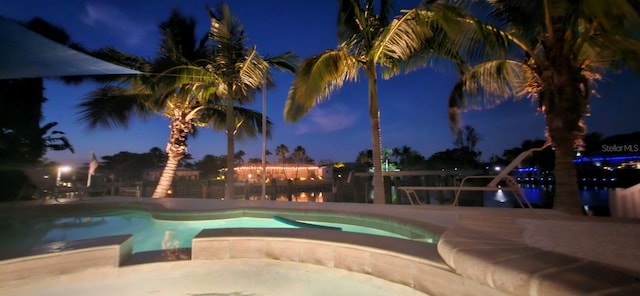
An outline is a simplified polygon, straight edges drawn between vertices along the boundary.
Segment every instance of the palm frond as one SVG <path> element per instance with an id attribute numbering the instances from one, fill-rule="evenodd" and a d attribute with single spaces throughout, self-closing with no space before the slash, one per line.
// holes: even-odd
<path id="1" fill-rule="evenodd" d="M 379 14 L 378 14 L 380 21 L 381 22 L 383 26 L 387 26 L 389 24 L 389 20 L 394 9 L 393 1 L 389 0 L 381 0 L 380 3 Z"/>
<path id="2" fill-rule="evenodd" d="M 266 121 L 266 127 L 262 126 L 262 113 L 245 108 L 241 107 L 234 107 L 234 111 L 236 118 L 240 118 L 242 122 L 239 126 L 236 132 L 236 138 L 240 140 L 245 138 L 249 138 L 253 139 L 260 135 L 261 135 L 262 129 L 266 128 L 266 134 L 267 138 L 271 138 L 271 132 L 273 123 L 271 121 L 267 116 Z"/>
<path id="3" fill-rule="evenodd" d="M 528 65 L 522 62 L 513 60 L 494 60 L 477 65 L 469 69 L 459 80 L 455 85 L 450 95 L 448 103 L 449 109 L 449 119 L 453 132 L 459 127 L 460 121 L 460 111 L 465 111 L 471 109 L 482 109 L 491 108 L 509 99 L 518 99 L 524 97 L 530 96 L 534 98 L 542 86 L 542 82 L 540 78 Z"/>
<path id="4" fill-rule="evenodd" d="M 258 112 L 242 107 L 235 106 L 233 109 L 234 116 L 239 122 L 235 136 L 239 139 L 246 137 L 253 138 L 257 137 L 258 134 L 261 134 L 262 128 L 262 114 Z M 201 110 L 198 121 L 216 130 L 220 131 L 226 129 L 226 120 L 227 116 L 224 103 L 222 100 L 211 100 L 208 105 Z M 271 138 L 271 131 L 272 123 L 267 117 L 267 137 Z"/>
<path id="5" fill-rule="evenodd" d="M 330 93 L 342 87 L 344 81 L 353 81 L 357 80 L 360 66 L 359 62 L 345 50 L 337 49 L 339 50 L 328 50 L 320 54 L 304 60 L 295 75 L 295 78 L 289 91 L 284 113 L 287 120 L 296 121 L 306 114 L 316 103 L 322 101 L 327 98 Z"/>
<path id="6" fill-rule="evenodd" d="M 148 94 L 135 93 L 129 92 L 125 89 L 113 86 L 107 86 L 90 92 L 76 107 L 79 108 L 79 121 L 87 123 L 90 128 L 94 128 L 100 126 L 105 128 L 124 127 L 128 127 L 129 122 L 133 115 L 138 117 L 145 118 L 157 111 L 150 106 L 147 102 L 149 97 Z"/>
<path id="7" fill-rule="evenodd" d="M 56 131 L 49 136 L 45 136 L 43 139 L 44 143 L 44 153 L 47 149 L 57 151 L 69 150 L 71 153 L 75 153 L 75 149 L 69 140 L 65 135 L 65 133 Z"/>
<path id="8" fill-rule="evenodd" d="M 440 43 L 444 50 L 452 48 L 463 57 L 469 63 L 474 63 L 482 61 L 504 57 L 509 50 L 510 41 L 515 43 L 526 51 L 529 49 L 526 44 L 509 33 L 478 18 L 469 14 L 464 10 L 459 7 L 440 3 L 435 3 L 428 6 L 423 13 L 430 20 L 430 25 L 438 35 L 444 35 L 448 43 Z M 438 52 L 438 47 L 434 49 Z"/>
<path id="9" fill-rule="evenodd" d="M 90 54 L 95 57 L 105 61 L 144 73 L 148 73 L 153 71 L 153 65 L 149 60 L 122 52 L 110 47 L 105 47 L 91 53 Z M 140 79 L 140 75 L 105 75 L 103 76 L 95 76 L 91 79 L 101 83 L 111 83 L 119 81 L 123 83 L 127 83 L 132 80 Z"/>
<path id="10" fill-rule="evenodd" d="M 588 0 L 582 0 L 576 4 L 576 17 L 589 21 L 596 21 L 602 32 L 621 35 L 630 35 L 637 34 L 640 26 L 640 18 L 637 6 L 633 5 L 638 1 L 630 0 L 612 0 L 608 1 Z"/>
<path id="11" fill-rule="evenodd" d="M 160 27 L 162 39 L 161 44 L 159 49 L 162 55 L 161 58 L 165 58 L 174 62 L 178 61 L 183 63 L 187 63 L 196 59 L 196 39 L 194 35 L 196 23 L 193 18 L 184 16 L 176 9 L 174 9 L 169 19 L 161 23 Z"/>
<path id="12" fill-rule="evenodd" d="M 610 48 L 611 51 L 615 51 L 618 57 L 617 61 L 619 61 L 621 65 L 616 68 L 620 68 L 624 65 L 632 68 L 635 72 L 640 74 L 640 40 L 628 38 L 621 36 L 612 35 L 607 37 L 604 41 L 608 44 L 615 44 L 615 48 Z"/>
<path id="13" fill-rule="evenodd" d="M 268 64 L 278 70 L 283 71 L 287 71 L 293 73 L 297 71 L 300 56 L 290 50 L 286 52 L 278 55 L 272 56 L 265 56 L 264 59 Z"/>
<path id="14" fill-rule="evenodd" d="M 125 53 L 119 51 L 113 48 L 109 47 L 105 47 L 94 52 L 91 55 L 108 62 L 139 71 L 145 73 L 149 73 L 152 69 L 152 65 L 150 61 L 146 59 Z"/>
<path id="15" fill-rule="evenodd" d="M 226 106 L 223 99 L 222 101 L 219 97 L 213 95 L 211 99 L 206 102 L 203 109 L 199 112 L 197 120 L 196 120 L 199 125 L 205 125 L 212 128 L 217 131 L 223 131 L 226 127 Z"/>
<path id="16" fill-rule="evenodd" d="M 628 66 L 640 73 L 640 27 L 640 18 L 638 8 L 633 5 L 631 1 L 623 0 L 616 0 L 604 3 L 600 1 L 587 0 L 580 2 L 576 9 L 577 26 L 576 31 L 578 37 L 576 41 L 572 40 L 574 45 L 573 52 L 593 68 L 601 72 L 607 68 L 618 69 Z"/>
<path id="17" fill-rule="evenodd" d="M 406 59 L 421 48 L 425 41 L 434 35 L 430 28 L 426 19 L 424 19 L 418 10 L 413 9 L 398 17 L 394 18 L 388 26 L 386 26 L 381 35 L 377 38 L 371 53 L 371 58 L 375 61 L 379 61 L 384 64 L 384 59 Z"/>
<path id="18" fill-rule="evenodd" d="M 269 64 L 259 55 L 255 46 L 249 50 L 248 55 L 239 61 L 236 66 L 237 70 L 236 69 L 238 80 L 233 84 L 236 84 L 236 91 L 232 96 L 235 98 L 248 98 L 250 93 L 261 87 L 266 74 L 269 70 Z"/>
<path id="19" fill-rule="evenodd" d="M 364 30 L 363 24 L 357 20 L 362 18 L 362 9 L 359 0 L 338 0 L 338 15 L 337 19 L 338 29 L 338 40 L 346 40 L 351 39 L 351 37 L 355 35 L 359 35 L 358 33 Z"/>
<path id="20" fill-rule="evenodd" d="M 162 96 L 164 93 L 171 92 L 184 86 L 189 85 L 201 87 L 210 87 L 214 88 L 219 84 L 220 78 L 213 72 L 201 67 L 195 66 L 190 66 L 181 66 L 170 68 L 159 74 L 154 76 L 153 87 L 153 91 L 158 95 Z"/>
<path id="21" fill-rule="evenodd" d="M 246 51 L 243 44 L 244 40 L 244 34 L 243 27 L 237 18 L 231 14 L 229 7 L 225 4 L 221 4 L 217 11 L 208 8 L 208 11 L 211 18 L 211 28 L 209 36 L 210 40 L 215 43 L 214 47 L 216 60 L 215 61 L 219 67 L 228 69 L 235 64 L 234 59 L 241 57 L 235 54 Z"/>
<path id="22" fill-rule="evenodd" d="M 515 35 L 520 39 L 528 43 L 536 43 L 537 34 L 543 30 L 545 16 L 542 1 L 522 1 L 500 0 L 488 1 L 489 7 L 488 22 L 496 24 L 501 28 Z"/>
<path id="23" fill-rule="evenodd" d="M 269 71 L 265 75 L 265 81 L 267 89 L 272 89 L 275 87 L 275 83 L 273 75 L 273 69 L 281 71 L 285 71 L 290 72 L 295 74 L 298 68 L 299 60 L 299 56 L 293 52 L 289 51 L 282 54 L 271 57 L 266 55 L 264 58 L 265 62 L 269 65 Z"/>

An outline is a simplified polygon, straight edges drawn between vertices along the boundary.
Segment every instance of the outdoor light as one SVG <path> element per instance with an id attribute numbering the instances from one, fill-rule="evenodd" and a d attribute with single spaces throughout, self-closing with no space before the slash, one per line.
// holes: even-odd
<path id="1" fill-rule="evenodd" d="M 70 166 L 60 166 L 57 171 L 56 186 L 59 186 L 61 183 L 61 176 L 63 172 L 66 173 L 72 170 Z"/>

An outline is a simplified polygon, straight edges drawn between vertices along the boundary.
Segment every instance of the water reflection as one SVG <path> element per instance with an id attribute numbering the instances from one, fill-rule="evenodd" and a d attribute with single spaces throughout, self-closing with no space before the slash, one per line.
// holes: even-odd
<path id="1" fill-rule="evenodd" d="M 188 255 L 184 254 L 180 248 L 180 240 L 176 236 L 176 232 L 169 230 L 165 230 L 163 238 L 161 244 L 161 250 L 162 250 L 161 254 L 165 259 L 170 260 L 181 260 L 188 259 Z"/>
<path id="2" fill-rule="evenodd" d="M 603 187 L 582 187 L 580 190 L 580 197 L 582 202 L 587 208 L 598 212 L 597 215 L 608 215 L 609 199 L 609 193 L 611 189 Z M 554 190 L 554 185 L 541 185 L 525 184 L 521 186 L 530 204 L 535 208 L 551 208 L 553 204 Z M 337 202 L 334 192 L 295 192 L 291 194 L 266 195 L 264 199 L 267 200 L 300 202 Z M 487 207 L 520 207 L 512 192 L 499 190 L 493 191 L 478 192 L 483 197 L 477 197 L 483 201 L 475 205 Z M 454 192 L 446 191 L 429 191 L 430 204 L 448 204 L 453 200 Z M 262 200 L 263 198 L 259 195 L 253 195 L 248 197 L 251 200 Z M 468 195 L 473 195 L 473 193 L 464 193 Z M 404 203 L 401 198 L 399 203 Z"/>
<path id="3" fill-rule="evenodd" d="M 280 201 L 303 202 L 335 202 L 334 194 L 330 192 L 306 192 L 297 192 L 290 194 L 280 194 L 273 195 L 268 194 L 263 198 L 259 195 L 253 195 L 249 196 L 248 200 L 271 200 Z"/>
<path id="4" fill-rule="evenodd" d="M 590 212 L 595 215 L 605 216 L 609 215 L 608 211 L 609 205 L 609 192 L 614 189 L 599 187 L 581 187 L 579 191 L 582 204 L 585 206 L 585 210 Z M 553 204 L 554 192 L 554 187 L 551 185 L 541 186 L 543 185 L 523 185 L 522 187 L 526 197 L 534 208 L 551 208 Z M 510 193 L 499 192 L 486 192 L 484 196 L 484 206 L 491 207 L 513 207 L 518 204 Z"/>

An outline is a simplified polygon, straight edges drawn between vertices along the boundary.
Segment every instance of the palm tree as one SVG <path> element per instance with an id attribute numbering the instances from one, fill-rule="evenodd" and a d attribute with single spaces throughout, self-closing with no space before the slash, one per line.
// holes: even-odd
<path id="1" fill-rule="evenodd" d="M 165 150 L 168 156 L 167 161 L 152 197 L 157 198 L 165 197 L 180 161 L 187 153 L 187 138 L 194 133 L 195 126 L 205 124 L 199 112 L 205 108 L 213 90 L 216 77 L 210 74 L 203 76 L 196 62 L 206 56 L 206 48 L 203 42 L 196 46 L 195 21 L 191 18 L 184 17 L 175 9 L 168 20 L 160 24 L 162 39 L 158 57 L 152 62 L 138 57 L 125 54 L 109 48 L 102 50 L 100 55 L 112 61 L 126 64 L 133 68 L 149 74 L 123 77 L 120 83 L 112 82 L 88 94 L 84 101 L 79 104 L 81 117 L 92 128 L 98 126 L 109 127 L 120 126 L 127 127 L 132 114 L 145 117 L 159 112 L 170 119 L 170 136 Z"/>
<path id="2" fill-rule="evenodd" d="M 371 149 L 367 150 L 364 150 L 358 153 L 356 160 L 357 166 L 360 167 L 361 171 L 368 171 L 372 163 L 371 161 L 373 153 Z"/>
<path id="3" fill-rule="evenodd" d="M 44 155 L 47 150 L 60 151 L 64 150 L 68 150 L 74 153 L 75 151 L 73 147 L 67 137 L 66 137 L 64 132 L 57 130 L 50 130 L 57 125 L 57 122 L 52 122 L 47 124 L 40 129 L 42 140 L 42 155 Z"/>
<path id="4" fill-rule="evenodd" d="M 285 179 L 287 179 L 286 172 L 284 169 L 284 164 L 288 154 L 289 154 L 289 149 L 285 144 L 281 144 L 276 147 L 276 154 L 278 157 L 280 161 L 283 172 L 283 174 L 285 177 Z"/>
<path id="5" fill-rule="evenodd" d="M 299 167 L 300 165 L 307 157 L 305 148 L 301 146 L 296 146 L 294 149 L 292 157 L 295 160 L 296 164 L 296 180 L 298 177 L 299 171 Z"/>
<path id="6" fill-rule="evenodd" d="M 247 154 L 242 150 L 240 150 L 234 154 L 234 163 L 241 164 L 245 163 L 243 157 Z"/>
<path id="7" fill-rule="evenodd" d="M 456 123 L 460 108 L 479 107 L 490 107 L 507 99 L 517 99 L 528 97 L 537 100 L 538 110 L 544 114 L 546 125 L 546 134 L 555 149 L 555 170 L 556 188 L 553 208 L 572 214 L 583 214 L 577 184 L 576 169 L 573 162 L 576 147 L 580 146 L 586 130 L 583 119 L 589 113 L 589 99 L 592 94 L 593 81 L 601 79 L 601 74 L 610 69 L 616 69 L 625 64 L 640 72 L 639 5 L 637 1 L 619 0 L 606 1 L 594 0 L 571 1 L 567 0 L 508 1 L 504 0 L 486 1 L 491 11 L 489 21 L 483 26 L 475 26 L 468 31 L 476 35 L 478 27 L 507 36 L 509 42 L 503 45 L 516 46 L 523 54 L 519 53 L 512 58 L 484 61 L 467 70 L 455 87 L 450 98 L 452 121 Z"/>
<path id="8" fill-rule="evenodd" d="M 392 149 L 390 148 L 383 148 L 382 151 L 382 160 L 384 164 L 383 169 L 384 171 L 388 171 L 389 169 L 389 160 L 392 154 Z"/>
<path id="9" fill-rule="evenodd" d="M 225 106 L 226 116 L 225 126 L 227 139 L 227 162 L 225 199 L 233 199 L 235 195 L 234 156 L 234 138 L 238 136 L 238 128 L 245 121 L 234 112 L 234 106 L 252 103 L 255 92 L 266 84 L 273 85 L 273 80 L 271 76 L 271 68 L 295 72 L 297 57 L 291 51 L 271 58 L 261 56 L 255 46 L 249 48 L 245 44 L 246 40 L 243 27 L 237 19 L 231 13 L 227 5 L 223 3 L 217 11 L 209 10 L 212 26 L 208 37 L 214 44 L 210 59 L 211 63 L 206 67 L 220 78 L 215 95 L 220 98 Z"/>
<path id="10" fill-rule="evenodd" d="M 413 9 L 408 11 L 390 21 L 388 17 L 391 10 L 391 1 L 380 1 L 378 14 L 374 13 L 374 0 L 339 0 L 338 25 L 338 37 L 341 42 L 337 48 L 324 51 L 303 61 L 290 89 L 285 108 L 285 118 L 290 121 L 297 121 L 318 103 L 324 101 L 335 90 L 340 89 L 345 81 L 357 81 L 359 72 L 363 70 L 368 82 L 368 111 L 371 127 L 374 174 L 373 183 L 375 190 L 374 203 L 385 203 L 385 194 L 383 189 L 381 136 L 380 131 L 380 113 L 378 97 L 378 68 L 382 69 L 383 78 L 388 78 L 403 71 L 426 66 L 427 57 L 433 54 L 451 54 L 446 42 L 434 42 L 444 40 L 444 35 L 435 30 L 434 23 L 423 17 L 423 10 Z M 436 35 L 443 38 L 430 38 Z"/>

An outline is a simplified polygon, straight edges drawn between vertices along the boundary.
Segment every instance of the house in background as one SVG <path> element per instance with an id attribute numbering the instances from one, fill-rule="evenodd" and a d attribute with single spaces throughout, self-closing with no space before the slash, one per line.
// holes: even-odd
<path id="1" fill-rule="evenodd" d="M 266 179 L 275 179 L 279 180 L 294 179 L 304 180 L 321 178 L 331 178 L 332 176 L 331 168 L 329 166 L 328 172 L 325 166 L 320 167 L 312 164 L 280 163 L 276 164 L 266 164 Z M 260 181 L 262 177 L 262 165 L 260 164 L 250 163 L 252 164 L 245 164 L 237 165 L 234 169 L 237 181 L 242 182 L 248 181 L 251 183 Z"/>

